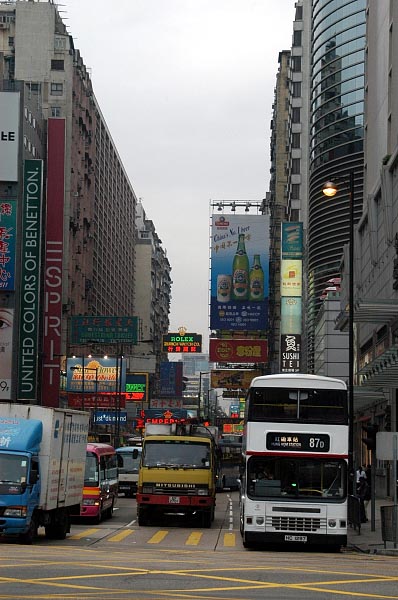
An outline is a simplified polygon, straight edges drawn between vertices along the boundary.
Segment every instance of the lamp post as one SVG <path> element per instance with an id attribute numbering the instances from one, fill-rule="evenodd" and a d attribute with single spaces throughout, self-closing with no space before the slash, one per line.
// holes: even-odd
<path id="1" fill-rule="evenodd" d="M 354 170 L 349 171 L 349 177 L 348 181 L 349 185 L 349 277 L 348 300 L 348 320 L 349 342 L 349 363 L 348 392 L 349 424 L 349 453 L 348 460 L 349 474 L 351 481 L 352 491 L 355 485 L 354 478 L 354 308 L 353 304 L 354 300 Z M 329 181 L 323 186 L 323 193 L 328 197 L 334 197 L 338 190 L 335 182 Z M 336 180 L 342 180 L 339 176 Z"/>

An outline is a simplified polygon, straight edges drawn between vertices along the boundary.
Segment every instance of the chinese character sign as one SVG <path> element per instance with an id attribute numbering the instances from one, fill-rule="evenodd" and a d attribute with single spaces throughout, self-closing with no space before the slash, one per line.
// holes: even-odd
<path id="1" fill-rule="evenodd" d="M 0 400 L 11 400 L 12 361 L 12 349 L 13 331 L 14 309 L 0 307 Z"/>
<path id="2" fill-rule="evenodd" d="M 15 290 L 15 266 L 16 244 L 16 201 L 4 201 L 0 200 L 0 291 L 11 291 Z"/>
<path id="3" fill-rule="evenodd" d="M 268 348 L 266 340 L 249 340 L 245 339 L 239 340 L 226 340 L 210 338 L 209 343 L 209 358 L 211 362 L 232 363 L 266 363 L 268 359 Z"/>

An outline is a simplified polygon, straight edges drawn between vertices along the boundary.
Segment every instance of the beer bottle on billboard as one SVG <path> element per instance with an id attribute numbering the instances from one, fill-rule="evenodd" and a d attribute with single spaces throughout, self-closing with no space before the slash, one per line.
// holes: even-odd
<path id="1" fill-rule="evenodd" d="M 250 300 L 254 301 L 263 300 L 264 298 L 264 273 L 261 264 L 260 259 L 260 255 L 256 254 L 254 255 L 253 264 L 250 273 L 249 279 L 250 289 Z"/>
<path id="2" fill-rule="evenodd" d="M 234 300 L 249 300 L 249 260 L 246 252 L 245 243 L 245 234 L 239 234 L 237 250 L 233 260 L 232 271 L 232 296 Z"/>

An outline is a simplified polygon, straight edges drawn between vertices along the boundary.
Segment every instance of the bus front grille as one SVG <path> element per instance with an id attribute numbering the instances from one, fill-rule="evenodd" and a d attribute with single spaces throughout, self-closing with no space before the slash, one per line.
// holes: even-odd
<path id="1" fill-rule="evenodd" d="M 267 518 L 267 526 L 272 528 L 277 531 L 300 532 L 315 532 L 321 530 L 321 529 L 326 530 L 326 519 L 306 517 L 288 516 L 273 516 Z"/>

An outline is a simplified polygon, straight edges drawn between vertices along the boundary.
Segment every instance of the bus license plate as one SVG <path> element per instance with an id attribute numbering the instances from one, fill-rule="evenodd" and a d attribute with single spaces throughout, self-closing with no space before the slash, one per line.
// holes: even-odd
<path id="1" fill-rule="evenodd" d="M 285 541 L 296 542 L 307 542 L 307 536 L 297 535 L 285 535 Z"/>
<path id="2" fill-rule="evenodd" d="M 179 504 L 180 502 L 180 497 L 178 496 L 170 496 L 169 499 L 169 503 L 172 504 Z"/>

